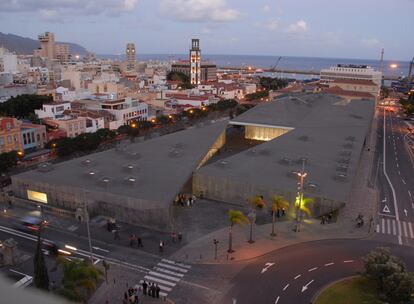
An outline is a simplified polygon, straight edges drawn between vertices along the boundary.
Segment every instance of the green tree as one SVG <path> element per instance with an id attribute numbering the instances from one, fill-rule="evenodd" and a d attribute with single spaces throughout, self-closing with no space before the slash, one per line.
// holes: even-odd
<path id="1" fill-rule="evenodd" d="M 385 286 L 386 278 L 394 274 L 405 272 L 405 266 L 402 261 L 394 256 L 392 256 L 389 248 L 379 247 L 369 253 L 363 260 L 365 270 L 364 275 L 369 278 L 376 282 L 377 285 L 380 290 L 383 290 Z"/>
<path id="2" fill-rule="evenodd" d="M 288 81 L 286 79 L 267 77 L 260 77 L 260 85 L 261 87 L 266 89 L 267 90 L 277 90 L 285 87 L 288 85 Z"/>
<path id="3" fill-rule="evenodd" d="M 275 232 L 275 216 L 278 209 L 282 209 L 283 208 L 288 209 L 289 207 L 289 202 L 281 196 L 273 196 L 271 200 L 272 200 L 272 206 L 271 210 L 272 214 L 272 231 L 270 235 L 272 236 L 276 236 L 277 235 Z"/>
<path id="4" fill-rule="evenodd" d="M 413 303 L 414 297 L 414 274 L 406 272 L 400 272 L 396 271 L 398 272 L 392 274 L 384 279 L 384 291 L 389 302 L 398 304 Z"/>
<path id="5" fill-rule="evenodd" d="M 45 261 L 44 256 L 42 249 L 41 232 L 41 227 L 38 231 L 37 245 L 35 254 L 34 259 L 34 283 L 36 287 L 41 289 L 48 290 L 49 288 L 49 281 L 48 272 Z"/>
<path id="6" fill-rule="evenodd" d="M 24 118 L 28 118 L 30 114 L 34 114 L 34 109 L 41 109 L 44 103 L 53 101 L 53 98 L 50 96 L 23 94 L 9 99 L 5 102 L 0 104 L 0 114 L 3 116 L 7 116 L 14 117 L 20 119 Z"/>
<path id="7" fill-rule="evenodd" d="M 263 90 L 265 91 L 254 92 L 256 93 L 247 94 L 245 95 L 245 99 L 246 101 L 250 101 L 257 100 L 263 98 L 267 98 L 269 95 L 269 91 L 267 90 Z"/>
<path id="8" fill-rule="evenodd" d="M 76 151 L 78 149 L 77 148 L 72 138 L 60 138 L 62 139 L 58 139 L 56 143 L 56 152 L 58 156 L 66 156 L 70 155 Z"/>
<path id="9" fill-rule="evenodd" d="M 230 253 L 234 252 L 233 248 L 232 247 L 232 230 L 235 225 L 243 226 L 244 224 L 249 222 L 248 218 L 241 211 L 237 210 L 229 210 L 228 213 L 228 218 L 230 223 L 229 230 L 229 243 L 228 252 Z"/>
<path id="10" fill-rule="evenodd" d="M 102 271 L 97 268 L 93 265 L 85 261 L 73 260 L 68 260 L 63 257 L 58 257 L 58 262 L 63 268 L 63 273 L 62 286 L 59 293 L 71 300 L 76 301 L 86 301 L 91 294 L 96 290 L 98 281 L 103 277 Z"/>
<path id="11" fill-rule="evenodd" d="M 95 133 L 100 139 L 100 141 L 103 141 L 110 140 L 116 137 L 116 132 L 107 128 L 100 128 L 102 129 L 98 129 Z"/>

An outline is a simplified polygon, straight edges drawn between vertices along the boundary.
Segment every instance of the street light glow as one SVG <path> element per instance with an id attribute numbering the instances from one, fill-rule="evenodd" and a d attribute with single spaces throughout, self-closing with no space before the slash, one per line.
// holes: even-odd
<path id="1" fill-rule="evenodd" d="M 395 69 L 399 66 L 396 64 L 392 64 L 391 63 L 390 68 Z"/>

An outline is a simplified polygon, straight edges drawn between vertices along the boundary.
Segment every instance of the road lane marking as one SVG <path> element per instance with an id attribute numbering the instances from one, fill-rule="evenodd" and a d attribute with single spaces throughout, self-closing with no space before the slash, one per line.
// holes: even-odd
<path id="1" fill-rule="evenodd" d="M 183 267 L 189 269 L 191 268 L 191 265 L 187 265 L 182 263 L 177 262 L 166 259 L 162 259 L 162 262 L 164 262 L 175 265 L 176 266 Z M 267 262 L 266 264 L 268 264 Z"/>
<path id="2" fill-rule="evenodd" d="M 301 291 L 302 293 L 307 290 L 309 285 L 313 282 L 315 281 L 313 280 L 311 280 L 311 281 L 307 283 L 307 284 L 303 286 Z"/>
<path id="3" fill-rule="evenodd" d="M 391 220 L 389 219 L 387 219 L 387 234 L 391 234 Z"/>
<path id="4" fill-rule="evenodd" d="M 265 267 L 263 269 L 262 267 L 261 274 L 262 274 L 266 272 L 269 268 L 275 264 L 276 263 L 265 263 Z"/>
<path id="5" fill-rule="evenodd" d="M 181 278 L 184 277 L 184 274 L 178 273 L 171 271 L 161 268 L 155 266 L 153 269 L 159 272 L 161 272 L 176 276 L 181 277 Z"/>
<path id="6" fill-rule="evenodd" d="M 380 231 L 380 226 L 378 223 L 376 227 L 376 232 L 379 233 Z M 326 265 L 325 264 L 325 266 L 326 266 Z"/>
<path id="7" fill-rule="evenodd" d="M 401 175 L 401 173 L 398 169 L 398 174 Z"/>
<path id="8" fill-rule="evenodd" d="M 404 185 L 405 184 L 406 184 L 405 180 L 402 178 L 401 179 Z"/>
<path id="9" fill-rule="evenodd" d="M 93 249 L 98 250 L 105 252 L 111 252 L 109 250 L 103 249 L 98 247 L 92 246 Z"/>
<path id="10" fill-rule="evenodd" d="M 323 266 L 327 267 L 335 264 L 332 262 L 330 263 L 328 263 Z"/>
<path id="11" fill-rule="evenodd" d="M 393 220 L 392 224 L 393 222 L 393 235 L 397 235 L 396 224 L 397 223 Z"/>
<path id="12" fill-rule="evenodd" d="M 158 277 L 166 279 L 176 281 L 174 282 L 179 282 L 180 280 L 180 278 L 178 278 L 170 276 L 160 273 L 154 271 L 150 271 L 148 274 L 152 276 L 158 276 Z"/>
<path id="13" fill-rule="evenodd" d="M 405 221 L 403 221 L 403 225 L 404 235 L 405 237 L 409 237 L 408 236 L 407 226 Z"/>
<path id="14" fill-rule="evenodd" d="M 382 228 L 382 230 L 380 231 L 384 232 L 385 230 L 385 220 L 383 217 L 381 220 Z"/>
<path id="15" fill-rule="evenodd" d="M 290 284 L 288 284 L 283 288 L 283 292 L 284 291 L 288 288 Z"/>
<path id="16" fill-rule="evenodd" d="M 396 163 L 396 166 L 399 167 L 399 165 L 400 164 Z"/>
<path id="17" fill-rule="evenodd" d="M 398 219 L 397 223 L 398 225 L 398 241 L 401 246 L 402 244 L 402 234 L 401 236 L 402 232 L 401 227 L 401 223 Z"/>
<path id="18" fill-rule="evenodd" d="M 278 296 L 275 301 L 275 304 L 277 304 L 280 298 L 280 296 Z"/>
<path id="19" fill-rule="evenodd" d="M 98 259 L 92 263 L 95 265 L 98 264 L 101 260 L 102 259 Z"/>
<path id="20" fill-rule="evenodd" d="M 162 263 L 158 263 L 158 265 L 164 267 L 164 268 L 168 268 L 174 270 L 175 270 L 186 273 L 189 271 L 186 269 L 184 269 L 170 265 L 169 265 Z"/>
<path id="21" fill-rule="evenodd" d="M 411 222 L 409 222 L 408 225 L 410 233 L 411 238 L 414 238 L 414 236 Z"/>
<path id="22" fill-rule="evenodd" d="M 168 285 L 173 287 L 177 284 L 175 283 L 174 283 L 160 279 L 152 276 L 147 275 L 143 278 L 154 282 L 156 282 L 160 283 L 164 285 Z"/>
<path id="23" fill-rule="evenodd" d="M 411 199 L 412 195 L 411 193 L 410 190 L 408 190 L 408 194 L 410 197 Z"/>
<path id="24" fill-rule="evenodd" d="M 295 278 L 294 276 L 294 280 L 295 280 L 301 277 L 301 274 L 297 275 Z"/>
<path id="25" fill-rule="evenodd" d="M 343 263 L 350 263 L 354 262 L 354 260 L 344 260 Z"/>
<path id="26" fill-rule="evenodd" d="M 316 267 L 309 269 L 308 272 L 311 272 L 318 269 L 318 267 Z"/>

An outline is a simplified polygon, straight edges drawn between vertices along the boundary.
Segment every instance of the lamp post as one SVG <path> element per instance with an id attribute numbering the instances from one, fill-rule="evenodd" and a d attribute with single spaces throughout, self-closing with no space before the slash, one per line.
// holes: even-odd
<path id="1" fill-rule="evenodd" d="M 256 212 L 253 208 L 248 214 L 248 218 L 250 222 L 250 234 L 249 241 L 247 241 L 251 244 L 254 243 L 253 236 L 253 223 L 255 222 L 256 218 Z"/>
<path id="2" fill-rule="evenodd" d="M 305 171 L 305 159 L 303 159 L 302 162 L 302 167 L 301 171 L 297 173 L 298 177 L 298 192 L 296 200 L 297 210 L 296 219 L 297 223 L 295 232 L 299 232 L 300 231 L 301 213 L 301 209 L 303 200 L 303 196 L 304 180 L 307 175 Z"/>
<path id="3" fill-rule="evenodd" d="M 93 255 L 91 239 L 89 221 L 89 215 L 87 207 L 86 199 L 86 195 L 87 191 L 83 190 L 83 196 L 84 210 L 84 214 L 86 222 L 87 234 L 89 246 L 90 259 L 92 265 L 93 263 Z"/>
<path id="4" fill-rule="evenodd" d="M 392 73 L 392 78 L 396 77 L 395 76 L 395 71 L 398 67 L 398 65 L 394 63 L 390 65 L 390 69 L 391 68 L 393 72 Z"/>
<path id="5" fill-rule="evenodd" d="M 214 238 L 213 243 L 215 247 L 215 261 L 217 258 L 217 248 L 219 241 L 215 239 Z"/>

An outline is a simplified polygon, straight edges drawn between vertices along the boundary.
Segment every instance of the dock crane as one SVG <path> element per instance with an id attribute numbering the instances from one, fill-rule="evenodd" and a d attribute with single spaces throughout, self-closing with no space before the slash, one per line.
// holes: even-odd
<path id="1" fill-rule="evenodd" d="M 271 72 L 275 72 L 277 67 L 279 63 L 282 58 L 282 56 L 279 56 L 274 66 L 273 65 L 269 71 Z"/>

